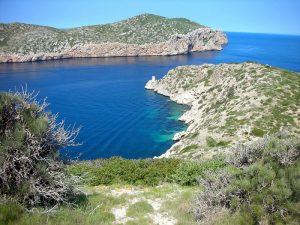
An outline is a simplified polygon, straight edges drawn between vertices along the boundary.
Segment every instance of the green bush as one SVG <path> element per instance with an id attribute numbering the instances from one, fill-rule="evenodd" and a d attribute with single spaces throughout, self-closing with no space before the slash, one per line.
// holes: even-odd
<path id="1" fill-rule="evenodd" d="M 198 177 L 202 175 L 204 171 L 210 170 L 215 171 L 224 167 L 225 165 L 224 161 L 222 157 L 220 157 L 215 159 L 201 162 L 185 162 L 181 163 L 177 170 L 175 172 L 172 176 L 172 181 L 177 183 L 181 185 L 190 186 L 196 185 L 198 182 Z"/>
<path id="2" fill-rule="evenodd" d="M 263 137 L 264 135 L 264 131 L 258 128 L 253 128 L 251 132 L 252 135 L 258 137 Z"/>
<path id="3" fill-rule="evenodd" d="M 210 147 L 216 147 L 217 145 L 217 144 L 216 140 L 211 137 L 207 137 L 206 140 L 207 146 Z"/>
<path id="4" fill-rule="evenodd" d="M 231 142 L 229 141 L 221 141 L 217 142 L 214 138 L 210 137 L 207 137 L 206 140 L 207 146 L 210 147 L 219 147 L 226 146 Z"/>
<path id="5" fill-rule="evenodd" d="M 68 169 L 69 174 L 78 175 L 84 178 L 84 183 L 95 186 L 98 185 L 105 185 L 116 184 L 118 183 L 123 184 L 144 185 L 153 186 L 157 185 L 161 182 L 165 182 L 169 180 L 179 166 L 181 161 L 177 159 L 154 159 L 132 160 L 123 159 L 119 157 L 113 157 L 113 158 L 82 162 L 76 162 L 70 165 Z"/>
<path id="6" fill-rule="evenodd" d="M 240 209 L 240 213 L 247 215 L 252 218 L 253 222 L 252 224 L 258 224 L 266 215 L 270 225 L 271 224 L 286 223 L 290 222 L 288 218 L 300 218 L 300 213 L 295 209 L 299 207 L 299 195 L 300 191 L 299 187 L 296 183 L 300 181 L 300 163 L 299 161 L 295 164 L 291 166 L 283 167 L 278 163 L 273 161 L 266 163 L 262 161 L 259 161 L 244 169 L 239 169 L 234 175 L 229 186 L 225 191 L 227 195 L 237 196 L 237 201 L 234 205 L 230 202 L 229 206 L 232 210 L 236 210 Z"/>
<path id="7" fill-rule="evenodd" d="M 194 144 L 187 146 L 180 151 L 181 153 L 185 153 L 198 148 L 198 145 L 197 144 Z"/>
<path id="8" fill-rule="evenodd" d="M 202 174 L 202 172 L 208 169 L 215 170 L 224 166 L 223 158 L 218 158 L 210 161 L 200 162 L 192 162 L 176 159 L 168 159 L 164 158 L 160 159 L 152 159 L 132 160 L 124 159 L 117 157 L 112 158 L 82 162 L 75 162 L 70 165 L 67 170 L 71 174 L 83 177 L 84 183 L 95 186 L 97 185 L 124 184 L 154 186 L 164 182 L 174 182 L 183 185 L 196 185 L 198 176 Z"/>
<path id="9" fill-rule="evenodd" d="M 293 138 L 286 135 L 277 134 L 267 137 L 249 146 L 240 146 L 233 150 L 232 155 L 226 160 L 227 164 L 226 169 L 221 172 L 205 172 L 199 182 L 205 186 L 205 191 L 200 193 L 195 203 L 195 215 L 198 220 L 209 218 L 209 214 L 213 214 L 218 212 L 223 208 L 227 208 L 230 212 L 235 214 L 230 224 L 236 224 L 240 217 L 249 218 L 246 224 L 259 224 L 263 222 L 265 224 L 295 224 L 300 218 L 299 208 L 300 200 L 300 143 L 299 138 Z M 225 219 L 230 221 L 230 215 Z"/>

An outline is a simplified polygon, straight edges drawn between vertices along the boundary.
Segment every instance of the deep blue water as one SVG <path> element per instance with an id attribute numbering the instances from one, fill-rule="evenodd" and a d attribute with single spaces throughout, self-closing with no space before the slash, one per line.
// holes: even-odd
<path id="1" fill-rule="evenodd" d="M 185 129 L 185 125 L 177 120 L 186 108 L 172 102 L 167 98 L 144 89 L 145 83 L 155 74 L 159 79 L 170 69 L 176 66 L 183 65 L 211 63 L 255 61 L 295 71 L 300 72 L 300 36 L 292 36 L 238 33 L 228 33 L 229 43 L 219 52 L 194 53 L 189 55 L 166 57 L 134 57 L 112 58 L 69 59 L 43 62 L 4 64 L 0 64 L 0 90 L 4 91 L 27 84 L 30 89 L 40 91 L 39 98 L 47 97 L 51 104 L 48 109 L 55 113 L 59 113 L 61 119 L 66 119 L 67 124 L 74 124 L 83 126 L 77 141 L 84 144 L 73 149 L 65 149 L 61 151 L 62 156 L 71 158 L 90 159 L 119 155 L 128 158 L 141 158 L 157 156 L 163 153 L 173 144 L 172 137 L 178 131 Z"/>

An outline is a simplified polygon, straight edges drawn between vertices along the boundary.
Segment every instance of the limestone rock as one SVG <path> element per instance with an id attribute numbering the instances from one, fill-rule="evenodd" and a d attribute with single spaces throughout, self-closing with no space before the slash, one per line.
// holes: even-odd
<path id="1" fill-rule="evenodd" d="M 41 26 L 15 23 L 16 24 L 0 24 L 0 62 L 22 62 L 82 57 L 105 57 L 128 56 L 163 56 L 183 54 L 199 51 L 221 50 L 223 45 L 228 42 L 226 35 L 223 32 L 214 30 L 188 20 L 170 19 L 153 15 L 146 14 L 123 21 L 117 23 L 99 26 L 100 25 L 63 30 Z M 126 32 L 120 32 L 123 30 L 129 30 Z"/>
<path id="2" fill-rule="evenodd" d="M 226 153 L 231 147 L 241 143 L 250 143 L 263 136 L 261 135 L 282 130 L 288 130 L 291 135 L 300 135 L 300 103 L 296 96 L 300 96 L 300 74 L 271 67 L 270 66 L 247 62 L 248 63 L 226 64 L 213 65 L 211 64 L 206 64 L 199 66 L 180 66 L 171 70 L 161 79 L 154 82 L 150 81 L 146 84 L 146 88 L 153 90 L 158 93 L 167 96 L 172 100 L 180 104 L 187 104 L 191 108 L 183 114 L 179 119 L 188 124 L 187 131 L 176 133 L 173 139 L 177 141 L 167 152 L 159 157 L 167 157 L 210 158 L 215 155 L 221 153 Z M 273 90 L 281 90 L 280 94 Z"/>
<path id="3" fill-rule="evenodd" d="M 186 134 L 186 132 L 185 131 L 181 131 L 181 132 L 176 133 L 173 138 L 174 141 L 177 141 L 183 138 Z"/>

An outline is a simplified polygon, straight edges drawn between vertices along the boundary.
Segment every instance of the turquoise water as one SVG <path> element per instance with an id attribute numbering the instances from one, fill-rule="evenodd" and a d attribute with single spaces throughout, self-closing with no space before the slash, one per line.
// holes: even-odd
<path id="1" fill-rule="evenodd" d="M 296 36 L 269 35 L 238 33 L 228 33 L 229 43 L 222 52 L 214 52 L 196 53 L 182 56 L 162 57 L 141 57 L 70 59 L 42 62 L 5 64 L 0 64 L 0 90 L 7 90 L 27 84 L 30 89 L 40 91 L 40 98 L 47 97 L 51 104 L 48 109 L 55 113 L 59 113 L 59 117 L 66 120 L 67 124 L 74 124 L 83 126 L 77 141 L 83 143 L 79 147 L 60 150 L 62 157 L 85 159 L 93 159 L 101 157 L 122 156 L 126 158 L 143 158 L 156 156 L 162 154 L 173 144 L 172 137 L 176 132 L 186 129 L 186 125 L 177 120 L 188 107 L 176 104 L 165 97 L 144 89 L 145 83 L 154 75 L 159 78 L 166 74 L 168 70 L 176 66 L 209 63 L 256 61 L 300 72 L 300 37 Z"/>

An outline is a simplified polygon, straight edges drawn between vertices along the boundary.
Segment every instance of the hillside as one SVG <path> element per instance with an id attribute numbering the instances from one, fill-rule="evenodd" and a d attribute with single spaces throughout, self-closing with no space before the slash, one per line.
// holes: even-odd
<path id="1" fill-rule="evenodd" d="M 167 75 L 160 80 L 154 81 L 149 81 L 146 86 L 147 89 L 152 89 L 162 95 L 169 96 L 172 100 L 182 104 L 187 104 L 191 107 L 180 119 L 186 122 L 189 126 L 187 130 L 175 135 L 174 139 L 178 140 L 164 156 L 177 156 L 191 158 L 210 158 L 218 153 L 224 153 L 231 147 L 241 143 L 248 143 L 258 139 L 265 135 L 274 133 L 281 130 L 286 130 L 292 135 L 300 135 L 300 76 L 296 73 L 264 65 L 249 62 L 240 64 L 228 64 L 192 66 L 181 66 L 169 71 Z"/>
<path id="2" fill-rule="evenodd" d="M 33 225 L 37 224 L 56 225 L 95 225 L 122 224 L 129 225 L 230 224 L 234 225 L 281 224 L 298 224 L 300 192 L 299 185 L 300 174 L 299 109 L 299 74 L 254 63 L 244 63 L 179 67 L 172 70 L 160 81 L 149 81 L 146 87 L 168 96 L 173 100 L 192 107 L 181 117 L 190 125 L 187 131 L 175 136 L 179 140 L 165 156 L 174 156 L 151 159 L 130 160 L 117 157 L 87 161 L 61 161 L 58 156 L 60 148 L 78 145 L 75 140 L 80 129 L 65 127 L 64 122 L 57 121 L 55 116 L 44 110 L 48 103 L 34 99 L 35 93 L 29 93 L 25 90 L 0 94 L 0 225 Z M 238 141 L 246 143 L 235 146 Z M 214 155 L 225 152 L 229 154 Z"/>
<path id="3" fill-rule="evenodd" d="M 168 55 L 183 54 L 191 51 L 214 50 L 221 50 L 221 45 L 227 43 L 227 38 L 222 32 L 216 31 L 186 19 L 180 18 L 171 19 L 151 14 L 145 14 L 114 23 L 102 25 L 86 26 L 69 29 L 58 29 L 51 27 L 42 26 L 19 23 L 5 24 L 0 24 L 0 62 L 14 62 L 43 60 L 59 58 L 82 57 L 132 56 L 143 55 Z"/>

